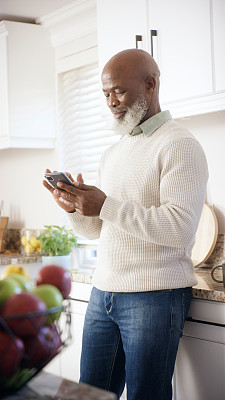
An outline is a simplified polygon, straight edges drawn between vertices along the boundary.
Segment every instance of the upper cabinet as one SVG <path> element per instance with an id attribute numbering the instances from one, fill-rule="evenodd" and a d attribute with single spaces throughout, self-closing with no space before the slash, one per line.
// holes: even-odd
<path id="1" fill-rule="evenodd" d="M 188 0 L 172 0 L 168 3 L 164 0 L 142 0 L 129 2 L 116 0 L 112 2 L 108 0 L 98 0 L 98 23 L 100 68 L 115 53 L 124 49 L 139 47 L 150 52 L 156 60 L 161 71 L 160 86 L 160 100 L 162 109 L 170 109 L 174 118 L 216 111 L 225 109 L 225 63 L 223 55 L 225 44 L 225 29 L 223 19 L 225 12 L 225 0 Z M 136 36 L 143 41 L 136 41 Z"/>
<path id="2" fill-rule="evenodd" d="M 98 51 L 99 67 L 100 73 L 108 60 L 118 52 L 125 49 L 138 47 L 141 48 L 147 47 L 147 25 L 146 21 L 147 9 L 146 0 L 121 0 L 123 1 L 117 0 L 113 1 L 109 0 L 97 0 L 97 18 L 98 40 Z M 101 113 L 104 118 L 110 118 L 111 114 L 107 106 L 106 107 L 105 97 L 102 96 L 101 101 Z"/>
<path id="3" fill-rule="evenodd" d="M 54 51 L 50 42 L 49 34 L 43 27 L 39 25 L 8 21 L 2 21 L 0 24 L 0 128 L 0 149 L 9 148 L 52 148 L 54 145 L 55 131 L 56 127 L 55 120 L 55 98 L 56 94 L 55 87 L 55 68 Z"/>
<path id="4" fill-rule="evenodd" d="M 146 17 L 147 11 L 146 0 L 122 0 L 117 0 L 113 1 L 109 0 L 97 0 L 98 37 L 99 57 L 99 64 L 101 70 L 110 57 L 120 51 L 128 48 L 132 48 L 136 47 L 136 39 L 141 35 L 143 40 L 146 38 Z M 138 47 L 142 46 L 139 39 Z M 146 42 L 144 46 L 148 46 Z"/>
<path id="5" fill-rule="evenodd" d="M 159 65 L 161 73 L 160 83 L 160 92 L 161 102 L 165 103 L 178 101 L 198 96 L 207 95 L 211 93 L 213 89 L 212 84 L 212 61 L 210 31 L 210 11 L 208 1 L 202 0 L 170 0 L 168 3 L 163 0 L 151 0 L 148 15 L 148 20 L 149 32 L 154 31 L 155 33 L 153 44 L 151 50 Z"/>
<path id="6" fill-rule="evenodd" d="M 225 0 L 213 0 L 212 5 L 212 12 L 213 34 L 213 43 L 214 57 L 215 79 L 215 90 L 218 92 L 225 91 L 225 59 L 224 55 L 225 41 L 225 24 L 224 20 L 225 16 Z"/>

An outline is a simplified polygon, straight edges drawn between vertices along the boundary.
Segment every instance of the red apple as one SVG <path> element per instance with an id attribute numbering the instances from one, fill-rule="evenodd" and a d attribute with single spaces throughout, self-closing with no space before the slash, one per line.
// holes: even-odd
<path id="1" fill-rule="evenodd" d="M 63 299 L 62 295 L 58 288 L 50 284 L 44 284 L 36 287 L 32 290 L 32 294 L 33 293 L 41 299 L 46 305 L 47 309 L 55 308 L 56 307 L 62 307 Z M 54 321 L 59 318 L 61 313 L 61 308 L 60 310 L 53 312 L 49 312 L 46 323 L 48 324 Z"/>
<path id="2" fill-rule="evenodd" d="M 39 331 L 37 336 L 33 337 L 26 338 L 24 341 L 25 349 L 25 361 L 27 358 L 27 363 L 29 368 L 41 366 L 39 365 L 50 361 L 55 355 L 62 344 L 59 333 L 53 323 L 51 326 L 45 326 L 41 327 Z"/>
<path id="3" fill-rule="evenodd" d="M 63 298 L 68 298 L 69 294 L 71 290 L 71 276 L 69 272 L 62 267 L 55 265 L 46 265 L 41 268 L 38 273 L 36 281 L 36 285 L 46 284 L 50 284 L 56 286 L 62 294 Z"/>
<path id="4" fill-rule="evenodd" d="M 13 373 L 15 372 L 19 365 L 24 353 L 24 346 L 23 342 L 20 338 L 16 337 L 11 337 L 8 333 L 1 331 L 0 332 L 0 377 L 8 377 Z"/>
<path id="5" fill-rule="evenodd" d="M 2 308 L 1 316 L 5 318 L 6 323 L 15 335 L 23 337 L 32 336 L 36 335 L 40 327 L 44 324 L 46 320 L 46 316 L 44 312 L 46 312 L 47 308 L 44 302 L 38 297 L 32 293 L 28 292 L 21 292 L 23 293 L 13 295 L 7 299 Z M 23 317 L 21 315 L 25 314 L 29 313 L 30 315 Z"/>

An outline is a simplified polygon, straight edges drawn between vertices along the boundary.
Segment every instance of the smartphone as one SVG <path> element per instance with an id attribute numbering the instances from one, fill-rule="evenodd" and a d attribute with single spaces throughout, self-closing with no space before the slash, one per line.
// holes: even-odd
<path id="1" fill-rule="evenodd" d="M 59 188 L 57 185 L 58 182 L 62 182 L 67 184 L 70 185 L 74 186 L 73 183 L 68 177 L 65 173 L 61 172 L 55 172 L 51 173 L 45 173 L 45 178 L 47 181 L 53 188 L 62 190 L 64 189 Z"/>

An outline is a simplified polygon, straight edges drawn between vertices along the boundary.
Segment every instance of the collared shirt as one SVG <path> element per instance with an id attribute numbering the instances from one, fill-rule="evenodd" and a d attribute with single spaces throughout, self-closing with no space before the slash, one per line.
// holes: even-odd
<path id="1" fill-rule="evenodd" d="M 149 136 L 162 125 L 167 121 L 171 119 L 172 119 L 172 117 L 169 111 L 167 110 L 158 113 L 148 119 L 138 126 L 136 126 L 130 134 L 132 136 L 134 136 L 143 133 L 147 136 Z"/>

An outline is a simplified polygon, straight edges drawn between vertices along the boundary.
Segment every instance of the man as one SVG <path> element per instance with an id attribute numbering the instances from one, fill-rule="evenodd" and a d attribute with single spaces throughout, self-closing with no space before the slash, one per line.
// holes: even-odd
<path id="1" fill-rule="evenodd" d="M 102 85 L 107 104 L 114 116 L 116 130 L 123 136 L 119 142 L 107 149 L 102 158 L 99 169 L 99 188 L 85 185 L 81 174 L 79 174 L 73 188 L 59 182 L 59 190 L 53 190 L 48 184 L 44 183 L 59 205 L 67 212 L 71 224 L 75 231 L 91 239 L 100 237 L 97 266 L 93 279 L 93 288 L 85 319 L 81 364 L 81 381 L 114 392 L 120 397 L 126 382 L 128 400 L 168 400 L 172 398 L 172 387 L 171 383 L 178 346 L 191 300 L 191 287 L 197 283 L 191 259 L 191 252 L 204 201 L 208 176 L 207 165 L 204 153 L 199 143 L 188 131 L 174 121 L 168 111 L 161 112 L 159 101 L 159 69 L 152 57 L 143 50 L 132 49 L 120 52 L 109 60 L 102 72 Z"/>

